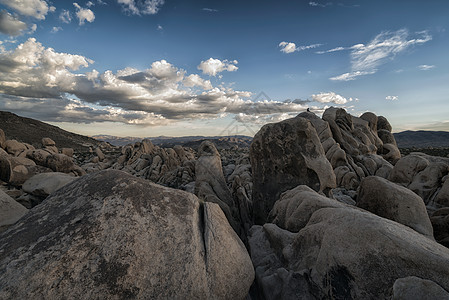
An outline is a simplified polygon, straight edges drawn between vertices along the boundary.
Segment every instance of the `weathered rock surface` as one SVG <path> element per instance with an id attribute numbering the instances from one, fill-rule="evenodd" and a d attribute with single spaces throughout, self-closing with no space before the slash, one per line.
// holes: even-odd
<path id="1" fill-rule="evenodd" d="M 6 137 L 4 132 L 1 128 L 0 130 L 0 148 L 5 148 Z"/>
<path id="2" fill-rule="evenodd" d="M 45 198 L 46 197 L 55 191 L 76 179 L 76 177 L 64 173 L 56 172 L 51 172 L 49 173 L 45 173 L 37 174 L 27 180 L 22 186 L 23 191 L 32 195 L 41 197 Z"/>
<path id="3" fill-rule="evenodd" d="M 119 299 L 128 298 L 151 299 L 183 298 L 198 299 L 244 299 L 254 278 L 253 267 L 244 246 L 227 222 L 218 205 L 211 203 L 201 204 L 197 197 L 192 194 L 163 187 L 118 171 L 110 170 L 84 176 L 54 193 L 20 221 L 0 236 L 0 299 L 61 298 Z"/>
<path id="4" fill-rule="evenodd" d="M 433 227 L 435 240 L 441 244 L 449 248 L 449 207 L 445 207 L 434 212 L 431 217 L 430 219 Z"/>
<path id="5" fill-rule="evenodd" d="M 407 226 L 428 237 L 433 239 L 433 229 L 424 203 L 422 199 L 410 190 L 389 181 L 383 178 L 375 176 L 370 176 L 363 179 L 360 185 L 357 198 L 357 206 L 367 210 L 377 215 L 397 222 Z"/>
<path id="6" fill-rule="evenodd" d="M 274 204 L 282 192 L 302 184 L 306 185 L 317 191 L 327 191 L 332 188 L 336 187 L 336 179 L 332 166 L 327 159 L 319 138 L 315 129 L 309 120 L 301 117 L 297 117 L 277 123 L 264 125 L 254 137 L 250 150 L 250 156 L 253 175 L 253 213 L 256 224 L 263 224 Z"/>
<path id="7" fill-rule="evenodd" d="M 23 152 L 27 150 L 27 148 L 25 144 L 21 143 L 16 140 L 8 140 L 6 141 L 5 142 L 5 149 L 8 153 L 13 155 L 14 156 L 18 156 Z"/>
<path id="8" fill-rule="evenodd" d="M 426 280 L 415 276 L 408 276 L 410 277 L 402 278 L 396 280 L 393 286 L 393 293 L 392 300 L 437 300 L 435 299 L 448 300 L 449 298 L 449 293 L 439 285 L 434 282 L 430 280 Z"/>
<path id="9" fill-rule="evenodd" d="M 391 288 L 397 279 L 411 276 L 415 276 L 433 281 L 445 289 L 449 289 L 449 250 L 406 226 L 347 205 L 322 207 L 322 202 L 314 207 L 305 205 L 300 206 L 311 190 L 298 191 L 297 201 L 302 201 L 295 207 L 295 214 L 300 215 L 303 206 L 303 214 L 311 214 L 307 224 L 296 233 L 291 232 L 269 223 L 262 226 L 253 226 L 250 231 L 249 242 L 252 260 L 256 270 L 256 278 L 266 299 L 278 299 L 284 297 L 292 297 L 308 299 L 388 299 L 391 295 Z"/>
<path id="10" fill-rule="evenodd" d="M 0 180 L 16 186 L 22 184 L 29 178 L 38 173 L 47 171 L 42 167 L 36 165 L 32 160 L 22 157 L 4 156 L 0 156 Z"/>
<path id="11" fill-rule="evenodd" d="M 4 192 L 0 189 L 0 228 L 4 226 L 11 225 L 18 221 L 21 217 L 25 215 L 28 211 L 25 207 L 18 203 Z"/>

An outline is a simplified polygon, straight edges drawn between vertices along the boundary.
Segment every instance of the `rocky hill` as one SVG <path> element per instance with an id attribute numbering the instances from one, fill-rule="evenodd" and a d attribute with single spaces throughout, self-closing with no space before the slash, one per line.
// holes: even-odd
<path id="1" fill-rule="evenodd" d="M 101 141 L 85 136 L 69 132 L 58 127 L 33 119 L 19 116 L 10 112 L 0 111 L 0 127 L 5 133 L 7 139 L 28 143 L 36 147 L 40 147 L 42 138 L 47 137 L 51 138 L 60 148 L 71 148 L 78 150 L 87 151 L 91 147 L 95 147 L 101 144 Z"/>
<path id="2" fill-rule="evenodd" d="M 403 131 L 405 132 L 393 133 L 399 148 L 416 148 L 439 147 L 449 147 L 449 132 L 443 131 Z"/>

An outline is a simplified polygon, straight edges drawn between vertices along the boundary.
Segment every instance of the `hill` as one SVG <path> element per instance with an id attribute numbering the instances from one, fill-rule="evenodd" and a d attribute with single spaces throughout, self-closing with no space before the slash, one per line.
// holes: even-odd
<path id="1" fill-rule="evenodd" d="M 90 147 L 94 147 L 100 145 L 101 141 L 85 136 L 69 132 L 58 127 L 33 119 L 19 116 L 13 113 L 4 111 L 0 111 L 0 127 L 5 133 L 7 139 L 12 139 L 31 144 L 34 146 L 40 147 L 41 141 L 43 137 L 48 137 L 55 141 L 58 148 L 72 148 L 76 150 L 86 151 Z"/>
<path id="2" fill-rule="evenodd" d="M 399 148 L 416 148 L 439 147 L 449 147 L 449 132 L 443 131 L 406 131 L 398 133 L 393 133 Z"/>

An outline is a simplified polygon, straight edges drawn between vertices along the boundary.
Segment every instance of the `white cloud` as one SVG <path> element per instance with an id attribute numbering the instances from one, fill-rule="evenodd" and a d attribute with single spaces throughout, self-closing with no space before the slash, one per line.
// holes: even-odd
<path id="1" fill-rule="evenodd" d="M 357 71 L 346 73 L 333 77 L 330 78 L 330 80 L 337 81 L 349 81 L 354 80 L 361 76 L 368 75 L 370 75 L 376 73 L 377 71 L 375 68 L 374 70 L 368 71 Z"/>
<path id="2" fill-rule="evenodd" d="M 62 27 L 53 27 L 51 31 L 51 33 L 56 33 L 62 30 Z"/>
<path id="3" fill-rule="evenodd" d="M 394 59 L 399 54 L 413 46 L 425 43 L 431 40 L 432 38 L 427 31 L 416 32 L 413 38 L 406 29 L 401 29 L 393 32 L 388 31 L 380 33 L 366 45 L 362 44 L 357 44 L 351 47 L 341 49 L 342 47 L 335 48 L 328 51 L 328 52 L 332 52 L 331 50 L 337 49 L 342 50 L 347 49 L 351 49 L 351 67 L 352 71 L 338 76 L 332 77 L 331 80 L 341 80 L 345 81 L 349 80 L 353 80 L 362 75 L 373 74 L 377 71 L 378 67 Z"/>
<path id="4" fill-rule="evenodd" d="M 95 5 L 92 1 L 88 1 L 86 4 L 86 6 L 90 8 L 91 7 Z"/>
<path id="5" fill-rule="evenodd" d="M 0 3 L 5 5 L 13 9 L 21 15 L 26 16 L 33 17 L 40 20 L 44 20 L 46 16 L 49 11 L 54 11 L 55 7 L 49 7 L 46 1 L 42 0 L 0 0 Z"/>
<path id="6" fill-rule="evenodd" d="M 150 15 L 157 14 L 161 6 L 164 5 L 165 1 L 166 0 L 118 0 L 116 1 L 123 6 L 126 12 L 137 15 Z"/>
<path id="7" fill-rule="evenodd" d="M 324 4 L 319 3 L 312 1 L 310 3 L 309 1 L 309 6 L 318 7 L 325 7 L 330 6 L 334 3 L 331 2 L 328 2 Z"/>
<path id="8" fill-rule="evenodd" d="M 384 99 L 391 101 L 397 101 L 399 99 L 398 96 L 386 96 L 386 98 Z"/>
<path id="9" fill-rule="evenodd" d="M 218 12 L 218 10 L 216 9 L 206 8 L 202 8 L 203 11 L 214 12 Z"/>
<path id="10" fill-rule="evenodd" d="M 311 96 L 312 100 L 317 102 L 324 103 L 347 104 L 346 103 L 354 100 L 355 99 L 351 98 L 348 99 L 344 97 L 333 92 L 326 92 L 328 93 L 324 93 L 314 94 Z"/>
<path id="11" fill-rule="evenodd" d="M 33 38 L 11 49 L 0 52 L 0 109 L 28 112 L 41 115 L 40 119 L 52 121 L 88 122 L 99 121 L 111 121 L 131 124 L 158 125 L 185 120 L 214 119 L 230 114 L 235 116 L 239 114 L 253 120 L 275 120 L 307 110 L 307 102 L 295 101 L 282 102 L 273 100 L 255 101 L 250 100 L 251 93 L 221 86 L 214 87 L 210 81 L 202 78 L 197 74 L 190 74 L 164 60 L 154 61 L 148 69 L 142 70 L 127 68 L 114 72 L 108 70 L 102 73 L 94 70 L 87 72 L 82 70 L 92 65 L 93 61 L 83 56 L 57 52 L 51 48 L 47 48 Z M 218 73 L 218 69 L 234 69 L 230 66 L 237 63 L 224 61 L 224 66 L 210 70 L 211 74 Z M 343 101 L 334 94 L 334 102 Z M 314 112 L 320 111 L 321 107 L 315 107 Z"/>
<path id="12" fill-rule="evenodd" d="M 417 67 L 420 68 L 418 69 L 425 71 L 430 70 L 436 67 L 434 66 L 436 65 L 428 65 L 424 64 Z"/>
<path id="13" fill-rule="evenodd" d="M 76 7 L 77 10 L 76 15 L 79 21 L 79 25 L 84 25 L 85 23 L 85 21 L 87 21 L 91 23 L 95 20 L 95 16 L 92 10 L 85 8 L 83 8 L 76 2 L 72 4 Z"/>
<path id="14" fill-rule="evenodd" d="M 17 36 L 21 34 L 27 27 L 26 23 L 25 23 L 21 21 L 15 16 L 14 16 L 5 10 L 1 10 L 0 13 L 0 32 L 7 35 L 13 36 Z"/>
<path id="15" fill-rule="evenodd" d="M 32 24 L 30 27 L 30 29 L 28 33 L 30 34 L 34 33 L 37 29 L 37 24 Z"/>
<path id="16" fill-rule="evenodd" d="M 63 22 L 63 23 L 67 23 L 67 24 L 71 22 L 71 20 L 72 20 L 70 11 L 66 10 L 62 10 L 62 11 L 59 16 L 59 20 Z"/>
<path id="17" fill-rule="evenodd" d="M 281 50 L 279 51 L 286 53 L 292 53 L 297 51 L 301 51 L 314 48 L 320 47 L 323 44 L 315 44 L 304 46 L 299 46 L 297 47 L 295 43 L 291 42 L 286 42 L 284 41 L 279 44 L 279 47 L 281 47 Z"/>
<path id="18" fill-rule="evenodd" d="M 157 30 L 163 30 L 163 27 L 162 26 L 158 24 L 157 26 Z"/>
<path id="19" fill-rule="evenodd" d="M 208 75 L 215 76 L 219 73 L 225 71 L 227 71 L 232 72 L 237 70 L 239 68 L 235 65 L 239 63 L 238 62 L 237 60 L 230 61 L 226 60 L 220 61 L 222 60 L 211 58 L 207 59 L 209 60 L 203 61 L 201 62 L 197 68 L 203 72 L 203 73 Z"/>

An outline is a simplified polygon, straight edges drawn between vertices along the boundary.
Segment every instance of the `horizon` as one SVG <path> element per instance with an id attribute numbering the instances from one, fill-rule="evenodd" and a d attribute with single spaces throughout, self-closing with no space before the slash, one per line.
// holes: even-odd
<path id="1" fill-rule="evenodd" d="M 329 106 L 345 108 L 352 115 L 358 116 L 367 111 L 387 117 L 395 132 L 410 130 L 449 131 L 449 107 L 446 103 L 449 92 L 448 28 L 449 2 L 440 0 L 407 2 L 344 0 L 334 2 L 320 1 L 279 1 L 275 3 L 153 0 L 146 1 L 118 0 L 65 1 L 61 3 L 48 0 L 0 0 L 0 109 L 43 121 L 69 131 L 85 135 L 110 135 L 118 137 L 159 137 L 254 135 L 262 125 L 295 116 L 309 108 L 319 116 Z"/>

